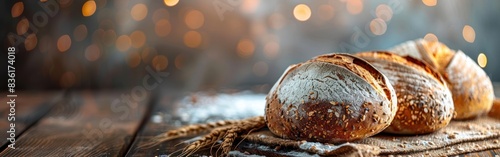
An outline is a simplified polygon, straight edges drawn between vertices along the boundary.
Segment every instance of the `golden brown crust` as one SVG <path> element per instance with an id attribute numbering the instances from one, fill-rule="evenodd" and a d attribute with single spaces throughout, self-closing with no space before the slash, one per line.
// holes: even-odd
<path id="1" fill-rule="evenodd" d="M 452 93 L 456 112 L 454 119 L 470 119 L 486 113 L 490 110 L 493 99 L 493 89 L 491 81 L 484 71 L 471 59 L 462 52 L 460 51 L 456 52 L 450 49 L 445 45 L 439 42 L 431 41 L 420 40 L 410 41 L 392 48 L 392 51 L 397 54 L 408 54 L 424 61 L 437 70 L 443 77 L 447 83 L 449 88 Z"/>
<path id="2" fill-rule="evenodd" d="M 383 130 L 389 125 L 393 118 L 397 109 L 395 97 L 395 93 L 387 78 L 379 72 L 368 63 L 354 56 L 342 54 L 332 54 L 330 59 L 320 57 L 321 59 L 316 58 L 289 69 L 270 92 L 267 98 L 265 115 L 268 127 L 276 135 L 283 138 L 333 143 L 351 141 L 371 136 Z M 384 83 L 377 84 L 383 91 L 377 90 L 372 83 L 380 81 Z M 364 77 L 373 77 L 367 80 L 363 77 L 366 74 L 370 74 Z M 385 90 L 389 91 L 389 95 L 386 94 Z M 353 71 L 350 69 L 358 69 Z"/>
<path id="3" fill-rule="evenodd" d="M 396 92 L 398 100 L 398 110 L 394 119 L 389 127 L 384 132 L 400 134 L 421 134 L 433 132 L 442 128 L 448 125 L 452 118 L 454 111 L 451 93 L 447 88 L 441 76 L 430 67 L 424 63 L 418 60 L 408 56 L 403 57 L 387 52 L 380 51 L 378 52 L 366 52 L 355 54 L 366 60 L 379 69 L 382 73 L 388 77 Z"/>
<path id="4" fill-rule="evenodd" d="M 449 88 L 453 95 L 453 99 L 455 104 L 455 111 L 458 113 L 455 115 L 455 119 L 468 119 L 476 117 L 483 114 L 487 114 L 491 108 L 494 98 L 493 87 L 492 83 L 486 73 L 470 58 L 460 51 L 459 50 L 450 62 L 449 66 L 445 71 L 448 77 Z"/>
<path id="5" fill-rule="evenodd" d="M 493 101 L 493 105 L 488 115 L 491 117 L 495 118 L 500 119 L 500 98 L 495 98 L 494 103 Z"/>

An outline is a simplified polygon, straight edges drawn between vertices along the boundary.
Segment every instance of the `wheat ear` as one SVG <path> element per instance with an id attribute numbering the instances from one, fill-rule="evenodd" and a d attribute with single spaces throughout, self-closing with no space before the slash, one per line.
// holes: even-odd
<path id="1" fill-rule="evenodd" d="M 141 148 L 149 148 L 160 144 L 166 141 L 167 141 L 178 138 L 183 137 L 195 135 L 202 133 L 207 132 L 215 128 L 217 128 L 231 125 L 240 123 L 240 121 L 236 120 L 222 120 L 224 121 L 211 122 L 204 124 L 197 124 L 185 126 L 180 128 L 163 133 L 152 138 L 150 141 L 139 146 Z"/>
<path id="2" fill-rule="evenodd" d="M 263 116 L 258 116 L 260 117 L 256 117 L 249 119 L 243 123 L 234 126 L 229 130 L 227 132 L 222 143 L 221 144 L 222 152 L 222 156 L 224 156 L 228 154 L 235 140 L 240 134 L 244 134 L 252 130 L 256 130 L 264 127 L 266 124 Z"/>

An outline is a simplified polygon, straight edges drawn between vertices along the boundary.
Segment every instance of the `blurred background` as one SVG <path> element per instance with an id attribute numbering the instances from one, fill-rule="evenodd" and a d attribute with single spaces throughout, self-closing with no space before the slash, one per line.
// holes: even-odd
<path id="1" fill-rule="evenodd" d="M 161 84 L 162 88 L 183 91 L 191 91 L 228 88 L 249 89 L 265 92 L 272 86 L 288 65 L 304 61 L 316 55 L 334 52 L 354 52 L 379 49 L 387 49 L 408 40 L 422 38 L 443 42 L 453 49 L 461 49 L 482 67 L 494 82 L 500 81 L 499 63 L 494 61 L 500 57 L 500 1 L 428 0 L 401 1 L 397 0 L 340 0 L 308 1 L 290 0 L 283 1 L 273 0 L 170 0 L 157 1 L 135 0 L 2 0 L 0 7 L 2 25 L 0 30 L 2 49 L 0 67 L 7 67 L 7 47 L 12 46 L 16 47 L 16 89 L 21 90 L 78 89 L 115 89 L 130 88 L 142 84 L 145 77 L 153 71 L 169 74 Z M 0 68 L 0 73 L 7 74 L 7 68 Z M 7 77 L 3 74 L 1 82 L 6 82 Z M 1 89 L 8 88 L 3 84 Z"/>

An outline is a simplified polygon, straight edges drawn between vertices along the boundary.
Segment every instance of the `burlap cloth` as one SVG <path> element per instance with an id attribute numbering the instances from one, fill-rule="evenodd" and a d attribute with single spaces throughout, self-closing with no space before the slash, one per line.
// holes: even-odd
<path id="1" fill-rule="evenodd" d="M 402 136 L 382 133 L 375 136 L 358 141 L 336 145 L 330 144 L 324 144 L 315 142 L 297 141 L 279 138 L 273 135 L 269 130 L 265 129 L 242 136 L 248 145 L 254 143 L 260 145 L 257 149 L 265 150 L 266 149 L 274 149 L 277 155 L 292 156 L 299 156 L 315 154 L 329 156 L 345 155 L 352 156 L 385 156 L 389 155 L 434 156 L 443 156 L 454 155 L 491 149 L 500 148 L 500 120 L 487 117 L 483 117 L 472 120 L 464 121 L 453 121 L 445 128 L 431 134 L 412 136 Z M 286 151 L 278 151 L 288 148 L 294 152 Z"/>

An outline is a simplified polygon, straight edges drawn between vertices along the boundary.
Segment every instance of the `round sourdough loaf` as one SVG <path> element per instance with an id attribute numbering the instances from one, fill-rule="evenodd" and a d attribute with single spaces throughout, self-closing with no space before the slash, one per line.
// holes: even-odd
<path id="1" fill-rule="evenodd" d="M 447 87 L 445 82 L 438 72 L 424 63 L 414 58 L 407 56 L 399 56 L 392 53 L 380 51 L 376 52 L 362 52 L 355 55 L 369 62 L 386 76 L 396 91 L 398 110 L 394 119 L 391 124 L 384 132 L 399 134 L 422 134 L 434 132 L 448 125 L 452 118 L 454 111 L 452 95 Z"/>
<path id="2" fill-rule="evenodd" d="M 492 82 L 483 70 L 470 58 L 461 51 L 460 50 L 456 51 L 450 49 L 445 45 L 439 42 L 433 41 L 428 41 L 421 39 L 413 41 L 409 41 L 393 48 L 390 51 L 400 55 L 409 55 L 418 59 L 422 60 L 438 71 L 443 77 L 447 83 L 452 94 L 456 113 L 453 119 L 470 119 L 486 113 L 491 109 L 494 97 Z"/>
<path id="3" fill-rule="evenodd" d="M 371 136 L 380 132 L 390 125 L 397 110 L 396 97 L 394 90 L 385 76 L 364 60 L 348 54 L 329 54 L 316 57 L 306 62 L 290 66 L 272 88 L 266 98 L 266 105 L 265 116 L 267 125 L 271 132 L 282 138 L 332 143 L 351 141 Z"/>

